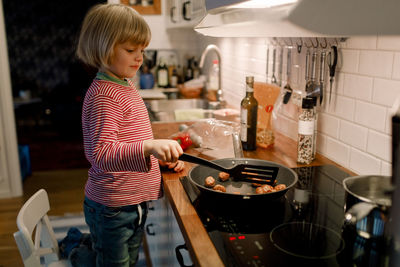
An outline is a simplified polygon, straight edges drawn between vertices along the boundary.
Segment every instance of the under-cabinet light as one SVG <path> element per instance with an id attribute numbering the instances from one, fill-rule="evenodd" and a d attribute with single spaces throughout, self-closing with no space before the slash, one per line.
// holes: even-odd
<path id="1" fill-rule="evenodd" d="M 290 4 L 297 2 L 299 0 L 251 0 L 243 2 L 230 6 L 232 8 L 266 8 L 283 5 Z"/>

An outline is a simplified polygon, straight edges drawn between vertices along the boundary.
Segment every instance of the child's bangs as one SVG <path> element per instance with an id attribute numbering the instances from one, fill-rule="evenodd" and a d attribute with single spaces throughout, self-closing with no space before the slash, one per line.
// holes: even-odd
<path id="1" fill-rule="evenodd" d="M 125 29 L 126 29 L 123 34 L 122 38 L 122 42 L 124 42 L 128 41 L 134 44 L 135 45 L 139 45 L 146 46 L 149 44 L 151 37 L 151 33 L 149 27 L 145 21 L 141 19 L 137 20 L 137 17 L 135 20 L 130 22 Z"/>

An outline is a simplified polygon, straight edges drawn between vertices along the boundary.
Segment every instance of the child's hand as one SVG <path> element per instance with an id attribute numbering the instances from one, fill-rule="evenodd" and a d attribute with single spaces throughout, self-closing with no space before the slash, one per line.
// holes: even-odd
<path id="1" fill-rule="evenodd" d="M 164 139 L 159 139 L 155 140 L 145 140 L 143 143 L 144 149 L 144 153 L 146 157 L 152 154 L 158 159 L 165 162 L 176 162 L 183 153 L 183 151 L 181 147 L 178 143 L 178 142 L 174 140 Z"/>
<path id="2" fill-rule="evenodd" d="M 174 163 L 169 162 L 165 162 L 159 161 L 161 167 L 167 167 L 168 169 L 172 169 L 176 172 L 181 172 L 184 168 L 184 162 L 179 160 Z"/>

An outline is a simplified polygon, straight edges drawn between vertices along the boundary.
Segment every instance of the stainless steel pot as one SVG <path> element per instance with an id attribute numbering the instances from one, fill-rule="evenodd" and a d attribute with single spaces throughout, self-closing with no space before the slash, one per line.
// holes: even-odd
<path id="1" fill-rule="evenodd" d="M 350 177 L 343 180 L 343 185 L 346 192 L 345 212 L 345 225 L 349 225 L 355 227 L 358 235 L 366 239 L 376 238 L 380 238 L 384 236 L 385 230 L 392 201 L 391 200 L 391 193 L 392 189 L 390 176 L 372 175 L 367 176 L 360 176 Z"/>

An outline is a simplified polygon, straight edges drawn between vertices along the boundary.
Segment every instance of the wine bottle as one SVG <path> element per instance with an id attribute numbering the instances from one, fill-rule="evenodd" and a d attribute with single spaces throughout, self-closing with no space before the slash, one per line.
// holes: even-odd
<path id="1" fill-rule="evenodd" d="M 246 76 L 246 93 L 245 97 L 241 100 L 241 110 L 240 114 L 241 132 L 240 131 L 242 146 L 244 150 L 256 150 L 256 139 L 257 121 L 257 117 L 258 103 L 254 96 L 254 76 Z"/>
<path id="2" fill-rule="evenodd" d="M 164 88 L 168 87 L 168 82 L 169 84 L 168 77 L 168 69 L 162 58 L 160 59 L 160 63 L 157 69 L 157 83 L 158 87 Z"/>

